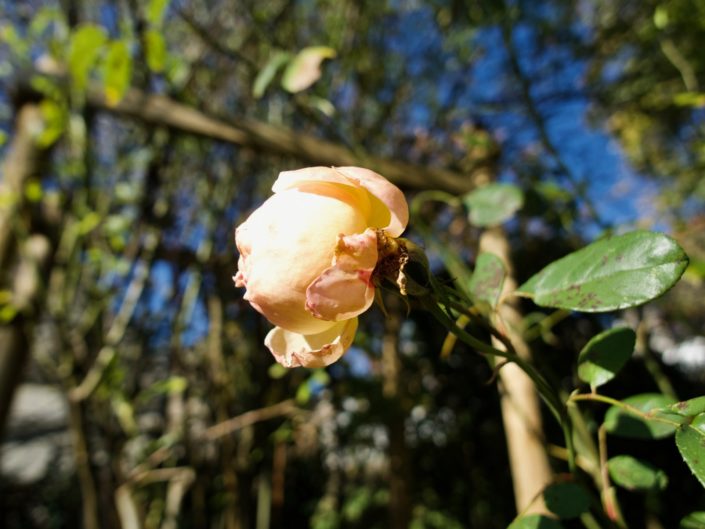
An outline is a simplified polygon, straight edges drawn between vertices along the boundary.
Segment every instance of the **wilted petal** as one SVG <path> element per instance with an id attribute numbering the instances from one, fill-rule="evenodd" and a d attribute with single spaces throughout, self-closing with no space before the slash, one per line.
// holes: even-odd
<path id="1" fill-rule="evenodd" d="M 335 170 L 367 190 L 376 200 L 372 199 L 372 212 L 370 220 L 370 226 L 386 230 L 392 237 L 400 236 L 408 224 L 409 214 L 407 202 L 401 190 L 379 174 L 367 169 L 356 167 L 336 167 Z"/>
<path id="2" fill-rule="evenodd" d="M 374 301 L 374 287 L 371 281 L 371 276 L 377 262 L 377 239 L 375 230 L 367 229 L 364 233 L 346 236 L 339 236 L 333 265 L 322 272 L 309 286 L 306 293 L 306 309 L 317 318 L 329 321 L 340 321 L 352 318 L 367 310 Z"/>
<path id="3" fill-rule="evenodd" d="M 272 353 L 277 362 L 288 368 L 295 367 L 319 368 L 327 366 L 339 360 L 352 343 L 358 324 L 357 317 L 333 325 L 330 329 L 317 334 L 309 335 L 304 335 L 288 331 L 278 327 L 273 328 L 267 335 L 265 339 L 265 344 Z"/>
<path id="4" fill-rule="evenodd" d="M 320 65 L 324 59 L 330 59 L 336 57 L 336 52 L 333 48 L 322 46 L 313 46 L 302 49 L 289 64 L 284 73 L 282 80 L 282 85 L 284 89 L 292 93 L 301 91 L 309 87 L 317 81 L 321 74 Z"/>

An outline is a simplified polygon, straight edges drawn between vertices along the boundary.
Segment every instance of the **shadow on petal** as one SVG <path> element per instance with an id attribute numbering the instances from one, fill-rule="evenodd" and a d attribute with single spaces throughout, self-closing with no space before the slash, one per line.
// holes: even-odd
<path id="1" fill-rule="evenodd" d="M 375 230 L 369 228 L 361 234 L 343 235 L 339 236 L 335 252 L 334 264 L 322 272 L 308 287 L 306 293 L 306 308 L 314 317 L 328 321 L 342 321 L 355 317 L 368 309 L 374 301 L 374 287 L 371 281 L 372 273 L 377 263 L 377 236 Z"/>

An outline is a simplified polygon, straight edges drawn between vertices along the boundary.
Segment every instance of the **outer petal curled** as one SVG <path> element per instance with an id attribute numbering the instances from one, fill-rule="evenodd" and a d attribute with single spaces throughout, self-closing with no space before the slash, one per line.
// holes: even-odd
<path id="1" fill-rule="evenodd" d="M 317 318 L 329 321 L 341 321 L 355 317 L 368 309 L 374 300 L 374 287 L 371 281 L 371 276 L 377 262 L 377 236 L 375 230 L 368 228 L 364 233 L 338 237 L 333 265 L 322 272 L 308 287 L 306 293 L 306 309 Z"/>
<path id="2" fill-rule="evenodd" d="M 407 226 L 409 217 L 408 205 L 402 191 L 379 174 L 367 169 L 356 167 L 339 167 L 334 169 L 366 189 L 372 196 L 377 198 L 382 204 L 377 204 L 373 201 L 372 207 L 373 215 L 371 226 L 383 229 L 393 237 L 399 237 Z M 383 209 L 381 205 L 386 206 L 390 216 L 385 218 Z M 387 225 L 379 225 L 387 221 Z"/>
<path id="3" fill-rule="evenodd" d="M 288 331 L 278 327 L 273 328 L 267 335 L 265 339 L 265 344 L 272 353 L 277 362 L 288 368 L 297 367 L 318 368 L 327 366 L 339 360 L 352 343 L 358 324 L 357 317 L 339 323 L 321 333 L 310 335 L 304 335 Z"/>
<path id="4" fill-rule="evenodd" d="M 377 173 L 367 169 L 356 167 L 311 167 L 298 170 L 281 172 L 272 189 L 276 193 L 289 189 L 298 188 L 306 182 L 324 182 L 336 184 L 351 185 L 365 189 L 370 197 L 371 207 L 368 222 L 368 226 L 383 229 L 394 237 L 401 235 L 408 222 L 409 215 L 407 202 L 401 190 Z"/>

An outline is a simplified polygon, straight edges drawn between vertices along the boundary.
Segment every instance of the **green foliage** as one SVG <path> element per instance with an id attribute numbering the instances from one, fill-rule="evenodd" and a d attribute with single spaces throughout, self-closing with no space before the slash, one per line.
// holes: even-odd
<path id="1" fill-rule="evenodd" d="M 580 352 L 578 359 L 578 367 L 577 372 L 580 379 L 588 383 L 595 388 L 613 379 L 631 357 L 635 345 L 636 335 L 632 329 L 621 327 L 607 330 L 593 337 Z"/>
<path id="2" fill-rule="evenodd" d="M 594 41 L 597 45 L 591 52 L 590 85 L 601 94 L 594 111 L 597 116 L 604 117 L 633 165 L 641 172 L 668 184 L 656 198 L 660 205 L 676 214 L 694 199 L 701 203 L 703 196 L 694 196 L 694 191 L 702 179 L 704 164 L 703 151 L 705 136 L 700 126 L 690 134 L 681 137 L 677 132 L 695 121 L 702 105 L 702 86 L 705 69 L 701 46 L 702 22 L 705 12 L 701 0 L 627 0 L 617 9 L 609 0 L 592 0 L 593 7 L 604 14 L 596 19 Z M 629 59 L 620 62 L 620 69 L 616 76 L 600 77 L 611 69 L 615 57 L 628 55 Z"/>
<path id="3" fill-rule="evenodd" d="M 308 403 L 312 396 L 314 389 L 319 389 L 322 387 L 327 385 L 330 381 L 330 377 L 324 369 L 314 369 L 306 380 L 299 385 L 295 396 L 296 402 L 302 405 Z"/>
<path id="4" fill-rule="evenodd" d="M 609 459 L 607 463 L 608 468 L 611 479 L 618 485 L 628 490 L 660 490 L 665 488 L 668 483 L 668 477 L 663 471 L 646 462 L 627 455 L 621 455 Z"/>
<path id="5" fill-rule="evenodd" d="M 41 184 L 41 182 L 35 179 L 30 179 L 25 186 L 24 193 L 25 197 L 28 201 L 32 203 L 36 203 L 40 202 L 43 196 L 43 190 Z"/>
<path id="6" fill-rule="evenodd" d="M 38 10 L 32 19 L 29 26 L 28 33 L 29 37 L 33 39 L 39 39 L 51 25 L 55 27 L 54 31 L 60 39 L 64 39 L 68 31 L 64 14 L 58 6 L 44 6 Z"/>
<path id="7" fill-rule="evenodd" d="M 462 529 L 464 526 L 455 519 L 447 514 L 440 511 L 424 508 L 417 508 L 414 513 L 414 518 L 409 525 L 409 529 Z"/>
<path id="8" fill-rule="evenodd" d="M 252 93 L 253 97 L 257 98 L 261 98 L 279 70 L 291 60 L 291 54 L 283 51 L 275 51 L 265 65 L 259 72 L 253 84 Z"/>
<path id="9" fill-rule="evenodd" d="M 8 23 L 4 23 L 0 25 L 0 42 L 9 47 L 13 54 L 20 57 L 27 57 L 29 54 L 29 43 L 24 39 L 20 35 L 15 27 Z"/>
<path id="10" fill-rule="evenodd" d="M 692 512 L 681 520 L 679 525 L 679 529 L 705 529 L 705 511 Z"/>
<path id="11" fill-rule="evenodd" d="M 37 139 L 38 144 L 44 147 L 48 147 L 58 140 L 64 132 L 66 128 L 68 120 L 68 113 L 65 107 L 61 102 L 57 102 L 50 99 L 43 99 L 40 104 L 40 109 L 43 120 L 43 128 Z"/>
<path id="12" fill-rule="evenodd" d="M 680 453 L 695 477 L 699 480 L 701 484 L 705 487 L 705 446 L 705 414 L 700 414 L 694 418 L 692 423 L 681 425 L 676 432 L 675 438 L 678 449 Z"/>
<path id="13" fill-rule="evenodd" d="M 705 413 L 705 396 L 702 396 L 673 404 L 668 409 L 674 413 L 687 417 L 693 417 Z"/>
<path id="14" fill-rule="evenodd" d="M 584 488 L 577 483 L 569 482 L 551 484 L 544 490 L 543 495 L 546 506 L 550 511 L 562 519 L 568 519 L 577 517 L 588 510 L 590 506 L 590 498 Z"/>
<path id="15" fill-rule="evenodd" d="M 656 232 L 637 231 L 597 241 L 550 264 L 518 288 L 517 294 L 532 298 L 535 303 L 541 306 L 562 308 L 586 312 L 604 312 L 636 306 L 658 297 L 668 290 L 678 281 L 688 264 L 687 256 L 677 243 L 668 236 Z"/>
<path id="16" fill-rule="evenodd" d="M 557 520 L 541 515 L 527 515 L 519 518 L 510 524 L 507 529 L 563 529 L 564 526 Z"/>
<path id="17" fill-rule="evenodd" d="M 161 27 L 168 5 L 169 7 L 170 0 L 149 0 L 146 12 L 146 19 L 149 24 L 154 27 Z"/>
<path id="18" fill-rule="evenodd" d="M 174 376 L 154 383 L 138 395 L 137 401 L 139 404 L 143 404 L 156 397 L 173 394 L 180 394 L 186 391 L 189 383 L 186 378 L 178 376 Z"/>
<path id="19" fill-rule="evenodd" d="M 145 31 L 143 37 L 144 38 L 145 52 L 147 64 L 150 70 L 155 73 L 159 73 L 163 72 L 166 64 L 167 56 L 167 50 L 165 41 L 162 33 L 158 30 L 149 28 Z"/>
<path id="20" fill-rule="evenodd" d="M 497 305 L 503 286 L 506 274 L 506 271 L 501 259 L 494 254 L 485 252 L 480 254 L 477 258 L 474 271 L 469 284 L 468 289 L 472 298 L 477 302 L 488 304 L 492 309 Z"/>
<path id="21" fill-rule="evenodd" d="M 604 419 L 604 428 L 613 435 L 637 439 L 658 439 L 670 436 L 676 431 L 677 425 L 667 419 L 659 418 L 654 412 L 671 404 L 676 400 L 661 394 L 647 393 L 625 398 L 622 403 L 631 409 L 625 409 L 619 406 L 612 406 L 607 412 Z M 658 420 L 649 420 L 635 411 L 645 414 L 651 413 Z"/>
<path id="22" fill-rule="evenodd" d="M 100 55 L 107 40 L 107 33 L 103 27 L 93 24 L 85 23 L 72 32 L 69 43 L 67 61 L 73 90 L 76 95 L 81 98 L 86 89 L 91 70 L 97 62 Z"/>
<path id="23" fill-rule="evenodd" d="M 106 101 L 109 105 L 113 106 L 121 100 L 129 87 L 132 73 L 132 59 L 129 50 L 128 43 L 124 40 L 116 40 L 109 44 L 103 66 L 104 89 Z"/>
<path id="24" fill-rule="evenodd" d="M 522 191 L 516 185 L 501 183 L 493 183 L 481 187 L 463 196 L 462 200 L 469 211 L 469 220 L 472 225 L 484 227 L 498 225 L 510 219 L 523 205 L 524 199 Z"/>

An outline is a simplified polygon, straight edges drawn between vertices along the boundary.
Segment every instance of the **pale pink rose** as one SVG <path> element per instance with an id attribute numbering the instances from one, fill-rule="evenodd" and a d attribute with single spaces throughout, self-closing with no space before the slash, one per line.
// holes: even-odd
<path id="1" fill-rule="evenodd" d="M 377 230 L 383 230 L 389 238 L 401 235 L 408 221 L 408 206 L 401 191 L 377 173 L 357 167 L 313 167 L 292 171 L 281 172 L 273 187 L 274 194 L 236 229 L 236 242 L 240 255 L 235 281 L 237 287 L 246 287 L 245 299 L 276 326 L 266 337 L 265 342 L 277 361 L 287 367 L 322 367 L 338 360 L 352 343 L 357 326 L 357 316 L 369 308 L 374 299 L 373 271 L 377 263 Z"/>

